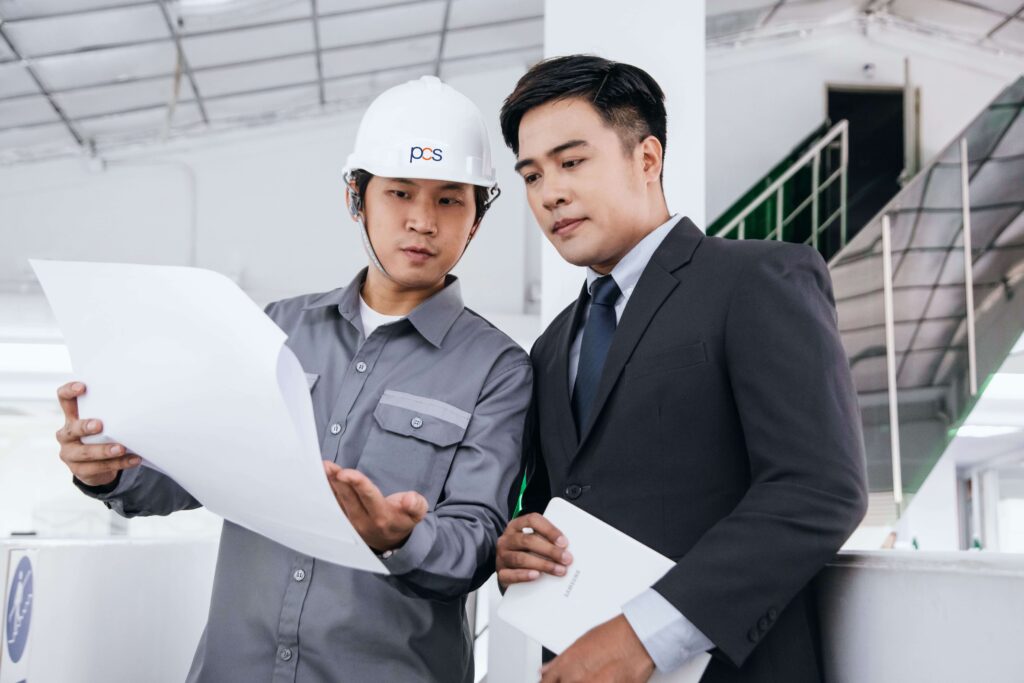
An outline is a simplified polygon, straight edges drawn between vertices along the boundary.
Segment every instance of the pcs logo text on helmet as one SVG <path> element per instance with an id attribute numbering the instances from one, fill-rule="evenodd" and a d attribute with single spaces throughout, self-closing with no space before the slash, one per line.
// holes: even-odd
<path id="1" fill-rule="evenodd" d="M 416 160 L 431 161 L 441 162 L 443 158 L 443 150 L 439 148 L 413 146 L 410 149 L 409 164 Z"/>

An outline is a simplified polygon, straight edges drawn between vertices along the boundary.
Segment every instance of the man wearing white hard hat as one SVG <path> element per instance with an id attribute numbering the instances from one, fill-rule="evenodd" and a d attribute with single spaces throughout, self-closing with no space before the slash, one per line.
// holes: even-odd
<path id="1" fill-rule="evenodd" d="M 272 303 L 266 311 L 284 331 L 308 378 L 326 475 L 344 512 L 391 572 L 385 576 L 356 571 L 307 557 L 230 522 L 224 522 L 209 618 L 187 680 L 206 683 L 354 681 L 467 683 L 473 680 L 473 638 L 466 621 L 465 598 L 493 572 L 496 542 L 508 517 L 506 498 L 518 465 L 524 419 L 533 377 L 528 356 L 514 342 L 463 305 L 457 279 L 451 275 L 497 191 L 486 129 L 478 109 L 466 98 L 434 77 L 426 77 L 386 90 L 367 109 L 345 170 L 349 212 L 361 231 L 370 262 L 346 287 Z M 68 422 L 58 435 L 62 456 L 82 490 L 125 516 L 165 514 L 198 506 L 198 502 L 170 479 L 138 464 L 119 445 L 85 446 L 80 437 L 103 430 L 99 419 L 78 419 L 77 398 L 86 388 L 77 382 L 58 390 Z"/>

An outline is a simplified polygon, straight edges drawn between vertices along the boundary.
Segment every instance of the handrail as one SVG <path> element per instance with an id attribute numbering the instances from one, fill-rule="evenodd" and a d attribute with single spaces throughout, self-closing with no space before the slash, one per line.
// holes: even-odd
<path id="1" fill-rule="evenodd" d="M 739 227 L 739 239 L 745 239 L 745 219 L 765 201 L 774 195 L 781 195 L 784 184 L 806 166 L 813 163 L 814 177 L 812 195 L 815 215 L 811 238 L 815 245 L 820 229 L 817 223 L 817 197 L 822 189 L 831 185 L 837 175 L 841 178 L 840 214 L 841 218 L 841 248 L 846 243 L 846 196 L 848 157 L 848 121 L 841 120 L 784 172 L 717 233 L 717 237 L 727 237 Z M 831 176 L 824 185 L 819 185 L 820 154 L 834 143 L 838 137 L 841 143 L 841 158 L 839 170 Z M 769 233 L 781 241 L 783 235 L 782 226 L 790 220 L 782 217 L 781 201 L 776 208 L 777 218 L 776 229 Z M 806 207 L 806 200 L 791 214 L 790 219 Z M 831 223 L 835 216 L 833 215 L 826 225 Z"/>

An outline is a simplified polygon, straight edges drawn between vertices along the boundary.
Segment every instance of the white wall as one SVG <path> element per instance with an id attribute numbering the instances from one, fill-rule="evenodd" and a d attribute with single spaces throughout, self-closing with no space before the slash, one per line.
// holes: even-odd
<path id="1" fill-rule="evenodd" d="M 899 28 L 877 26 L 863 34 L 854 24 L 823 28 L 800 38 L 755 41 L 740 47 L 716 47 L 707 53 L 707 218 L 713 221 L 824 120 L 827 113 L 826 89 L 828 85 L 903 87 L 905 56 L 910 58 L 912 82 L 921 89 L 921 163 L 937 155 L 1003 88 L 1024 72 L 1024 59 L 998 56 L 991 52 L 957 45 L 941 39 L 912 35 Z M 867 78 L 862 67 L 869 62 L 875 65 L 874 78 Z"/>

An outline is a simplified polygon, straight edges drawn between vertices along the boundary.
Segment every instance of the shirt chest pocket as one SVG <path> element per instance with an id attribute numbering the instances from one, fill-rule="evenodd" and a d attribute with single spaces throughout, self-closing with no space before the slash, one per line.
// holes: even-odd
<path id="1" fill-rule="evenodd" d="M 470 420 L 470 414 L 448 403 L 435 399 L 387 389 L 373 412 L 374 421 L 357 467 L 373 481 L 385 495 L 401 491 L 414 490 L 424 495 L 432 510 L 439 497 L 457 448 L 464 436 Z"/>

